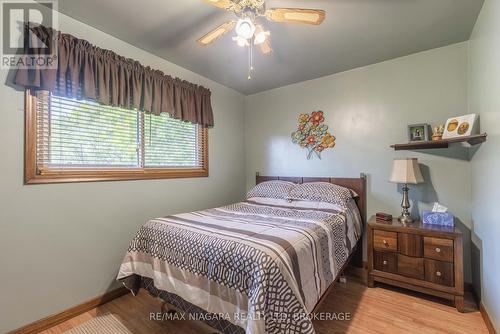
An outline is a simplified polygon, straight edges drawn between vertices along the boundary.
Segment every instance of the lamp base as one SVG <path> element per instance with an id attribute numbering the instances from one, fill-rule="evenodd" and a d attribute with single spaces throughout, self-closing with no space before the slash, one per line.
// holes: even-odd
<path id="1" fill-rule="evenodd" d="M 403 197 L 401 205 L 402 209 L 402 211 L 401 215 L 398 219 L 401 223 L 405 225 L 413 222 L 413 218 L 412 220 L 409 210 L 410 206 L 408 195 L 409 189 L 407 185 L 408 184 L 404 184 L 402 188 L 403 193 Z"/>
<path id="2" fill-rule="evenodd" d="M 403 214 L 399 217 L 398 218 L 399 222 L 400 222 L 405 225 L 408 224 L 412 223 L 413 221 L 413 220 L 410 215 Z"/>

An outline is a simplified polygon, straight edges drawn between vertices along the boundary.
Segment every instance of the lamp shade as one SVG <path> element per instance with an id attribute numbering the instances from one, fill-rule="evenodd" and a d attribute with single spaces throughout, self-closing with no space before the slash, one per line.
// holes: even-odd
<path id="1" fill-rule="evenodd" d="M 423 183 L 424 181 L 418 162 L 417 158 L 403 158 L 401 159 L 394 159 L 392 173 L 390 178 L 390 182 L 394 183 L 413 184 Z"/>

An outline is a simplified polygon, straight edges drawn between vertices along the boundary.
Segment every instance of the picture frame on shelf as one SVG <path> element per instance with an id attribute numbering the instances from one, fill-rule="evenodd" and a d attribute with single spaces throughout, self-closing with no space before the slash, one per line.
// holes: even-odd
<path id="1" fill-rule="evenodd" d="M 421 123 L 423 124 L 416 124 L 408 125 L 408 142 L 429 141 L 430 139 L 430 125 L 426 123 Z"/>
<path id="2" fill-rule="evenodd" d="M 469 114 L 463 116 L 453 117 L 447 120 L 444 131 L 443 135 L 443 139 L 462 137 L 470 136 L 478 133 L 478 114 Z"/>

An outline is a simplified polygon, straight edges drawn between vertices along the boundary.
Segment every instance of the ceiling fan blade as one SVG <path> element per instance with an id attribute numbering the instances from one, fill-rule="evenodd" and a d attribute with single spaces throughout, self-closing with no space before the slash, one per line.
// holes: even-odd
<path id="1" fill-rule="evenodd" d="M 258 45 L 261 51 L 264 55 L 270 54 L 272 51 L 272 50 L 269 39 L 266 39 L 264 42 Z"/>
<path id="2" fill-rule="evenodd" d="M 203 1 L 219 8 L 225 9 L 229 9 L 233 4 L 231 0 L 205 0 Z"/>
<path id="3" fill-rule="evenodd" d="M 225 34 L 233 29 L 236 23 L 235 21 L 229 21 L 222 24 L 205 35 L 196 41 L 204 46 L 208 45 L 212 43 Z"/>
<path id="4" fill-rule="evenodd" d="M 324 21 L 326 14 L 324 10 L 309 9 L 289 8 L 274 8 L 266 10 L 265 15 L 268 20 L 276 22 L 289 22 L 306 24 L 319 25 Z"/>

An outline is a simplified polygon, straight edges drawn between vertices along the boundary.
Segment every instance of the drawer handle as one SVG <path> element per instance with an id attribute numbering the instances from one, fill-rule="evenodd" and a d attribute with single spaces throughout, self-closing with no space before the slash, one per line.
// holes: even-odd
<path id="1" fill-rule="evenodd" d="M 388 243 L 384 238 L 383 243 L 384 245 L 388 246 Z"/>
<path id="2" fill-rule="evenodd" d="M 439 271 L 437 271 L 436 274 L 436 276 L 441 277 L 442 275 L 443 274 Z"/>
<path id="3" fill-rule="evenodd" d="M 384 260 L 383 263 L 383 265 L 387 265 L 388 264 L 387 260 Z"/>
<path id="4" fill-rule="evenodd" d="M 441 249 L 438 247 L 436 247 L 435 250 L 438 254 L 439 253 L 441 252 Z"/>

